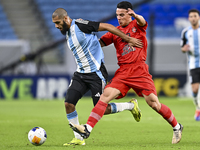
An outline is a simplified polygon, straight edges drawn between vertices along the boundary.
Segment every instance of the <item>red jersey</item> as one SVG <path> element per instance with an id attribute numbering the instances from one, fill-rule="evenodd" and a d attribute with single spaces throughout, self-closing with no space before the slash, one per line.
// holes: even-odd
<path id="1" fill-rule="evenodd" d="M 146 31 L 148 24 L 147 25 L 147 21 L 145 26 L 139 26 L 137 23 L 136 19 L 135 19 L 129 23 L 130 24 L 125 27 L 120 26 L 116 27 L 127 35 L 131 37 L 133 37 L 137 39 L 141 39 L 143 43 L 143 48 L 134 47 L 134 49 L 131 48 L 126 41 L 125 41 L 120 37 L 108 32 L 100 38 L 104 43 L 106 46 L 111 44 L 114 43 L 114 47 L 115 45 L 117 55 L 118 63 L 119 66 L 123 64 L 128 64 L 137 62 L 146 61 L 147 51 L 147 46 Z"/>

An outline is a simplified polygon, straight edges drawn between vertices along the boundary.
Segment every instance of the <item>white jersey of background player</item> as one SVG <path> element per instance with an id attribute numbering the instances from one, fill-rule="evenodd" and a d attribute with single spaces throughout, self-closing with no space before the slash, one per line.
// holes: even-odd
<path id="1" fill-rule="evenodd" d="M 194 101 L 195 107 L 196 105 L 195 119 L 198 121 L 200 121 L 200 103 L 197 96 L 198 94 L 200 79 L 200 29 L 199 22 L 200 18 L 199 11 L 195 9 L 191 9 L 188 14 L 188 19 L 190 22 L 191 26 L 188 27 L 183 30 L 181 34 L 181 48 L 182 52 L 187 53 L 188 59 L 188 65 L 190 72 L 190 81 L 192 89 Z"/>

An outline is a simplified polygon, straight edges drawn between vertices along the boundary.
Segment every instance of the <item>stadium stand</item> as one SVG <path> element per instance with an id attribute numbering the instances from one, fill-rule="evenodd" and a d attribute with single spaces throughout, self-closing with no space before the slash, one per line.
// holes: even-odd
<path id="1" fill-rule="evenodd" d="M 0 6 L 0 21 L 1 19 L 0 24 L 0 40 L 5 40 L 10 39 L 12 40 L 17 39 L 17 36 L 14 31 L 8 19 L 7 18 L 6 14 L 5 14 L 3 9 L 1 5 Z"/>
<path id="2" fill-rule="evenodd" d="M 46 21 L 49 28 L 52 34 L 55 38 L 56 39 L 63 38 L 63 37 L 57 29 L 55 28 L 51 18 L 52 13 L 55 9 L 60 7 L 65 9 L 67 10 L 70 17 L 75 19 L 80 18 L 86 19 L 89 20 L 98 21 L 108 16 L 113 13 L 115 13 L 116 3 L 120 2 L 122 0 L 115 0 L 105 1 L 105 3 L 100 2 L 102 1 L 96 0 L 91 1 L 87 0 L 80 0 L 72 1 L 54 0 L 50 1 L 42 0 L 35 0 L 36 3 L 43 16 Z M 106 8 L 106 12 L 105 10 Z"/>
<path id="3" fill-rule="evenodd" d="M 50 1 L 42 0 L 35 0 L 41 12 L 44 17 L 53 36 L 57 39 L 61 38 L 63 36 L 59 34 L 57 30 L 51 22 L 51 16 L 53 11 L 57 8 L 61 7 L 66 9 L 71 18 L 81 18 L 96 21 L 100 21 L 105 18 L 114 14 L 115 14 L 116 4 L 122 0 L 107 0 L 102 3 L 102 1 L 96 0 L 91 1 L 87 0 L 66 1 L 60 0 L 54 0 Z M 174 23 L 175 19 L 179 17 L 183 17 L 187 18 L 187 13 L 190 8 L 195 8 L 200 9 L 200 4 L 198 0 L 194 0 L 189 3 L 184 0 L 163 0 L 162 2 L 158 0 L 155 0 L 151 2 L 143 5 L 134 10 L 139 14 L 142 14 L 149 23 L 150 14 L 154 13 L 155 17 L 154 23 L 155 25 L 155 36 L 159 38 L 161 37 L 165 38 L 172 37 L 180 37 L 180 30 L 176 30 Z M 111 23 L 117 27 L 118 24 L 116 19 L 112 19 L 106 22 Z M 139 0 L 134 0 L 133 3 L 139 2 Z M 166 30 L 163 33 L 163 27 Z M 148 29 L 147 32 L 148 34 Z"/>
<path id="4" fill-rule="evenodd" d="M 95 0 L 69 0 L 65 1 L 61 0 L 53 0 L 49 1 L 45 0 L 34 0 L 42 16 L 45 21 L 48 28 L 55 40 L 58 39 L 63 38 L 63 35 L 60 34 L 60 31 L 55 28 L 51 20 L 51 16 L 53 11 L 57 8 L 61 7 L 66 9 L 71 18 L 81 18 L 95 21 L 99 21 L 115 14 L 116 4 L 122 0 L 107 0 L 103 1 Z M 153 0 L 148 3 L 142 5 L 135 9 L 138 14 L 142 14 L 149 23 L 150 19 L 150 14 L 154 14 L 155 18 L 154 22 L 155 28 L 155 36 L 160 38 L 176 37 L 174 38 L 180 37 L 180 30 L 177 30 L 174 23 L 177 18 L 187 18 L 187 13 L 190 8 L 196 8 L 200 10 L 200 4 L 199 0 L 190 0 L 190 2 L 187 0 Z M 0 23 L 0 39 L 15 39 L 18 38 L 9 22 L 6 18 L 6 15 L 0 5 L 0 18 L 4 18 L 2 19 L 6 21 Z M 116 18 L 106 21 L 116 26 L 118 25 Z M 134 4 L 142 1 L 138 0 L 133 0 L 135 1 L 130 0 Z M 148 29 L 147 31 L 147 37 L 148 35 Z M 165 29 L 165 32 L 162 30 Z"/>

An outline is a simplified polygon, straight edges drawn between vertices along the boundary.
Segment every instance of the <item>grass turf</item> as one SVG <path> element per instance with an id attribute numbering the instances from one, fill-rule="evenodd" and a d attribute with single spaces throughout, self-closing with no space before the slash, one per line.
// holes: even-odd
<path id="1" fill-rule="evenodd" d="M 200 146 L 200 122 L 194 121 L 194 115 L 195 109 L 191 99 L 171 98 L 160 97 L 160 102 L 170 107 L 176 118 L 184 127 L 182 139 L 180 143 L 173 145 L 171 143 L 173 131 L 170 125 L 159 115 L 148 106 L 143 98 L 137 98 L 143 115 L 141 120 L 139 123 L 134 120 L 130 112 L 126 111 L 116 114 L 104 116 L 95 127 L 89 138 L 86 141 L 86 146 L 76 146 L 62 147 L 63 143 L 69 142 L 73 137 L 73 132 L 69 127 L 65 112 L 63 100 L 0 100 L 0 150 L 7 150 L 11 149 L 16 150 L 60 150 L 64 149 L 89 150 L 161 150 L 198 150 Z M 27 136 L 29 130 L 36 126 L 41 126 L 47 131 L 47 141 L 41 146 L 35 146 L 29 143 Z M 77 111 L 79 116 L 79 120 L 82 124 L 86 123 L 88 117 L 93 107 L 91 98 L 87 97 L 83 97 L 79 102 L 77 106 Z M 114 102 L 125 102 L 130 100 L 130 97 L 128 97 L 117 101 L 116 99 Z"/>

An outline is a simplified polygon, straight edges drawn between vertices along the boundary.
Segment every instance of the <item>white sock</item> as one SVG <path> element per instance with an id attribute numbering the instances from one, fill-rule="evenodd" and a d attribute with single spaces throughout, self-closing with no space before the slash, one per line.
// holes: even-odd
<path id="1" fill-rule="evenodd" d="M 116 113 L 126 110 L 132 110 L 134 108 L 134 104 L 129 102 L 124 102 L 126 103 L 109 103 L 111 106 L 111 113 Z"/>
<path id="2" fill-rule="evenodd" d="M 91 126 L 87 124 L 86 125 L 87 129 L 90 133 L 91 132 L 93 128 Z"/>
<path id="3" fill-rule="evenodd" d="M 197 110 L 200 110 L 199 101 L 198 102 L 198 97 L 194 97 L 193 100 L 193 101 L 195 105 Z"/>
<path id="4" fill-rule="evenodd" d="M 67 114 L 67 117 L 68 121 L 74 124 L 79 125 L 78 115 L 76 109 L 74 112 Z M 74 131 L 73 130 L 75 138 L 82 140 L 84 139 L 76 132 Z"/>
<path id="5" fill-rule="evenodd" d="M 177 125 L 174 127 L 172 128 L 177 130 L 180 129 L 180 124 L 178 122 Z"/>

